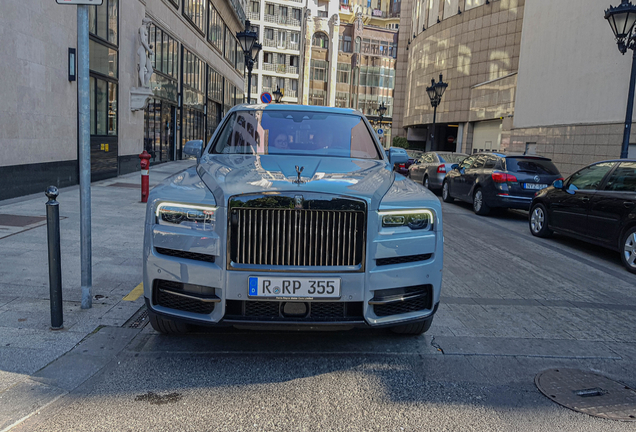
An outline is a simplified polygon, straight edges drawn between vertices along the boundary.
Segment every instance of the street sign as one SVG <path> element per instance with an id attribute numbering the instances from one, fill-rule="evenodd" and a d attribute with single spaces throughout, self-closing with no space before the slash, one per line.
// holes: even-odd
<path id="1" fill-rule="evenodd" d="M 379 128 L 377 131 L 378 136 L 383 136 L 384 132 L 382 128 Z"/>
<path id="2" fill-rule="evenodd" d="M 272 102 L 272 95 L 268 92 L 263 92 L 260 97 L 261 101 L 266 104 L 268 104 Z"/>
<path id="3" fill-rule="evenodd" d="M 103 0 L 56 0 L 57 5 L 58 4 L 77 5 L 101 5 L 103 4 Z"/>

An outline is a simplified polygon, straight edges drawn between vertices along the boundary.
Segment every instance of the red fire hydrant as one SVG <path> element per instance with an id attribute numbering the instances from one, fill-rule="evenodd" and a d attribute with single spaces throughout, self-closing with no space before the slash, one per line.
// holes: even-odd
<path id="1" fill-rule="evenodd" d="M 149 191 L 149 167 L 151 155 L 145 150 L 139 155 L 140 160 L 141 174 L 141 203 L 147 203 L 148 199 Z"/>

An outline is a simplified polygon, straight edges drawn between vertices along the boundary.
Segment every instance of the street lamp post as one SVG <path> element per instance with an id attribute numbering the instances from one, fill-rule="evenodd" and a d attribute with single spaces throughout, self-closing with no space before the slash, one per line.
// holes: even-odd
<path id="1" fill-rule="evenodd" d="M 436 113 L 437 106 L 440 104 L 442 97 L 445 91 L 449 84 L 443 82 L 443 76 L 441 73 L 439 76 L 439 81 L 436 83 L 434 79 L 431 80 L 431 86 L 426 88 L 427 93 L 430 99 L 431 104 L 434 109 L 433 122 L 431 137 L 431 146 L 434 151 L 435 143 L 435 135 Z"/>
<path id="2" fill-rule="evenodd" d="M 611 7 L 605 11 L 605 18 L 609 23 L 615 36 L 619 51 L 624 55 L 630 48 L 633 52 L 631 75 L 629 89 L 624 132 L 620 158 L 627 158 L 630 138 L 633 112 L 634 98 L 634 94 L 636 82 L 636 36 L 633 31 L 636 20 L 636 6 L 632 5 L 629 0 L 622 0 L 622 3 L 616 7 Z"/>
<path id="3" fill-rule="evenodd" d="M 382 103 L 378 108 L 377 110 L 379 115 L 379 120 L 380 128 L 382 128 L 382 123 L 385 112 L 386 114 L 387 108 L 384 103 L 383 101 Z M 380 139 L 381 141 L 382 143 L 382 139 Z"/>
<path id="4" fill-rule="evenodd" d="M 249 104 L 251 101 L 251 78 L 253 66 L 258 54 L 262 47 L 262 45 L 256 42 L 258 36 L 256 32 L 251 31 L 251 25 L 249 20 L 245 20 L 245 31 L 236 33 L 237 38 L 244 53 L 245 61 L 245 65 L 248 70 L 248 75 L 247 98 Z"/>

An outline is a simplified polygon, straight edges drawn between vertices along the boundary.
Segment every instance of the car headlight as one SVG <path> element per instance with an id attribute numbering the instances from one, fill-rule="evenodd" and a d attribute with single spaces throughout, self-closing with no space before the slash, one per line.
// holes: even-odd
<path id="1" fill-rule="evenodd" d="M 216 207 L 212 206 L 203 206 L 166 202 L 162 202 L 156 208 L 156 217 L 155 222 L 159 225 L 177 226 L 191 228 L 191 229 L 212 230 L 214 229 Z"/>
<path id="2" fill-rule="evenodd" d="M 415 230 L 432 230 L 434 222 L 434 216 L 432 210 L 422 209 L 417 209 L 415 210 L 406 210 L 384 211 L 380 211 L 379 214 L 382 219 L 382 227 L 398 227 L 405 226 Z"/>

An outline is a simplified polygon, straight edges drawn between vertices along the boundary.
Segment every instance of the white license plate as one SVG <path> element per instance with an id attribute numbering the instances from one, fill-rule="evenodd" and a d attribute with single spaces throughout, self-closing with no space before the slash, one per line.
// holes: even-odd
<path id="1" fill-rule="evenodd" d="M 528 183 L 524 183 L 523 185 L 524 189 L 527 189 L 540 190 L 545 188 L 549 186 L 546 184 L 538 184 Z"/>
<path id="2" fill-rule="evenodd" d="M 300 299 L 326 298 L 331 299 L 340 298 L 340 292 L 341 278 L 325 278 L 319 277 L 315 278 L 291 277 L 256 277 L 252 276 L 248 278 L 248 297 L 271 298 Z"/>

